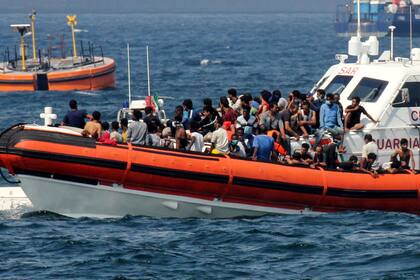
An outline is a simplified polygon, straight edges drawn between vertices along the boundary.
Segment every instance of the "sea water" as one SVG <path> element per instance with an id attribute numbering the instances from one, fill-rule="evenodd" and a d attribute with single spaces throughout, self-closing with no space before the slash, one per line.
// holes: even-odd
<path id="1" fill-rule="evenodd" d="M 0 214 L 0 279 L 418 279 L 420 275 L 420 235 L 419 216 L 400 213 L 368 212 L 348 212 L 313 216 L 297 215 L 268 216 L 254 219 L 163 219 L 127 216 L 121 219 L 72 219 L 49 213 L 30 214 L 30 207 Z M 284 95 L 295 88 L 306 93 L 334 61 L 335 53 L 346 53 L 347 43 L 345 39 L 336 37 L 333 30 L 334 14 L 78 14 L 78 28 L 89 31 L 75 34 L 78 39 L 90 40 L 103 47 L 104 55 L 115 58 L 117 63 L 117 86 L 115 90 L 98 91 L 1 93 L 0 127 L 5 128 L 17 122 L 42 123 L 39 116 L 45 106 L 52 106 L 60 119 L 64 116 L 70 99 L 76 99 L 81 109 L 100 111 L 106 121 L 113 121 L 118 110 L 127 99 L 126 43 L 131 45 L 132 91 L 135 97 L 145 96 L 147 91 L 145 46 L 150 45 L 152 92 L 167 97 L 165 107 L 168 117 L 173 115 L 174 107 L 187 98 L 191 98 L 196 108 L 201 108 L 203 97 L 211 97 L 216 105 L 219 97 L 225 95 L 228 88 L 235 87 L 241 92 L 250 92 L 256 95 L 263 89 L 273 90 L 280 89 Z M 70 37 L 65 14 L 38 14 L 37 19 L 37 39 L 40 47 L 48 47 L 48 34 L 64 33 L 67 45 L 67 54 L 71 56 Z M 12 46 L 19 41 L 17 34 L 10 32 L 8 24 L 27 21 L 27 14 L 7 14 L 0 17 L 0 47 Z M 396 39 L 396 56 L 408 56 L 408 39 Z M 389 49 L 389 38 L 382 38 L 380 50 Z M 414 39 L 414 45 L 420 46 L 420 39 Z"/>

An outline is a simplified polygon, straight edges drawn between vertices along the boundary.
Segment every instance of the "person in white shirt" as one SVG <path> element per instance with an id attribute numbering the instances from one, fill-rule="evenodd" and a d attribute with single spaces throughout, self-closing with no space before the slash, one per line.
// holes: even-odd
<path id="1" fill-rule="evenodd" d="M 187 150 L 197 152 L 201 152 L 203 151 L 204 143 L 204 138 L 202 134 L 196 131 L 198 130 L 200 126 L 198 122 L 194 121 L 190 123 L 191 136 L 191 140 L 187 148 Z"/>
<path id="2" fill-rule="evenodd" d="M 237 94 L 237 90 L 234 88 L 232 88 L 228 90 L 228 95 L 229 107 L 230 107 L 235 110 L 235 111 L 239 113 L 241 110 L 241 103 L 242 103 L 240 99 L 241 96 L 238 97 Z"/>
<path id="3" fill-rule="evenodd" d="M 219 153 L 227 154 L 229 151 L 229 144 L 227 132 L 223 127 L 223 120 L 221 119 L 217 119 L 219 120 L 215 123 L 215 127 L 216 129 L 212 134 L 211 142 L 212 144 L 212 148 L 216 151 L 211 152 L 216 154 Z"/>
<path id="4" fill-rule="evenodd" d="M 373 154 L 378 155 L 378 147 L 371 134 L 366 134 L 364 137 L 365 144 L 362 149 L 362 155 L 360 163 L 360 165 L 362 168 L 366 168 L 366 167 L 368 156 L 371 153 L 375 153 Z"/>
<path id="5" fill-rule="evenodd" d="M 118 132 L 119 128 L 119 123 L 117 121 L 113 121 L 111 125 L 112 129 L 112 131 L 110 135 L 110 139 L 114 140 L 115 142 L 120 144 L 123 143 L 122 135 Z"/>

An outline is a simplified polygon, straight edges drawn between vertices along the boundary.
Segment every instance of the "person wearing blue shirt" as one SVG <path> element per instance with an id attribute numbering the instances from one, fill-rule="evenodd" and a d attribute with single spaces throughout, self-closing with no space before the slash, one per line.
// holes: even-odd
<path id="1" fill-rule="evenodd" d="M 76 127 L 82 129 L 84 129 L 85 125 L 85 119 L 92 119 L 91 115 L 87 114 L 86 110 L 78 110 L 78 105 L 76 100 L 70 100 L 69 104 L 70 110 L 65 116 L 61 124 L 62 125 Z"/>
<path id="2" fill-rule="evenodd" d="M 252 159 L 255 160 L 269 161 L 271 157 L 272 152 L 274 149 L 274 141 L 273 137 L 266 135 L 267 130 L 265 126 L 260 124 L 259 129 L 259 134 L 253 138 L 253 144 L 252 142 L 253 152 Z"/>
<path id="3" fill-rule="evenodd" d="M 330 93 L 326 95 L 326 102 L 321 106 L 320 111 L 320 129 L 316 136 L 316 140 L 315 147 L 319 142 L 319 141 L 323 135 L 326 131 L 330 132 L 334 138 L 338 138 L 340 139 L 344 132 L 342 119 L 341 116 L 342 113 L 339 106 L 334 102 L 334 95 Z"/>

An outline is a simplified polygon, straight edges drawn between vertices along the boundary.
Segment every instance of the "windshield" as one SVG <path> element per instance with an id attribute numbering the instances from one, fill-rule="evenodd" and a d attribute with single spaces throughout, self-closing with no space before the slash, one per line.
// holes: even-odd
<path id="1" fill-rule="evenodd" d="M 335 93 L 341 94 L 341 93 L 345 88 L 351 80 L 354 77 L 352 76 L 347 76 L 337 75 L 329 84 L 325 89 L 325 92 L 328 93 L 337 94 Z"/>
<path id="2" fill-rule="evenodd" d="M 388 82 L 386 81 L 368 78 L 363 78 L 356 87 L 347 99 L 350 100 L 354 97 L 356 97 L 356 96 L 360 98 L 362 102 L 376 102 L 388 84 Z"/>

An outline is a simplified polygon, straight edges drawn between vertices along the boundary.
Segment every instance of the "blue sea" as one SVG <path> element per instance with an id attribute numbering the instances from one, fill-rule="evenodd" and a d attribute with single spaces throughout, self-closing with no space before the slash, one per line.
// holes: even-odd
<path id="1" fill-rule="evenodd" d="M 48 213 L 27 214 L 31 208 L 0 213 L 0 279 L 420 279 L 420 221 L 419 217 L 410 214 L 374 212 L 349 212 L 311 216 L 301 215 L 268 216 L 254 219 L 163 219 L 127 216 L 121 219 L 72 219 Z M 85 91 L 67 92 L 1 93 L 0 127 L 5 128 L 17 122 L 41 123 L 39 114 L 45 106 L 52 106 L 60 119 L 64 116 L 70 99 L 77 99 L 79 107 L 91 112 L 98 109 L 107 121 L 113 121 L 118 110 L 127 99 L 127 72 L 126 43 L 131 45 L 132 88 L 135 98 L 147 95 L 146 60 L 145 46 L 149 45 L 151 53 L 152 91 L 162 96 L 167 96 L 165 107 L 169 116 L 173 115 L 173 108 L 187 98 L 191 98 L 196 107 L 201 107 L 203 97 L 212 97 L 215 103 L 230 87 L 257 94 L 263 89 L 279 89 L 285 94 L 295 89 L 307 92 L 335 60 L 335 53 L 346 53 L 347 40 L 335 36 L 333 29 L 334 14 L 78 14 L 78 28 L 88 31 L 75 34 L 79 40 L 90 40 L 103 47 L 104 55 L 116 58 L 118 83 L 115 90 L 89 92 Z M 64 33 L 70 54 L 69 33 L 65 14 L 41 14 L 37 16 L 37 37 L 40 47 L 48 47 L 48 34 Z M 0 48 L 13 47 L 18 41 L 17 34 L 10 32 L 9 24 L 28 22 L 27 14 L 2 14 L 0 18 Z M 396 56 L 408 56 L 409 40 L 398 38 L 396 42 Z M 389 37 L 381 39 L 381 50 L 389 49 Z M 420 46 L 420 40 L 416 38 L 413 45 Z M 203 60 L 208 60 L 207 65 L 201 65 Z"/>

